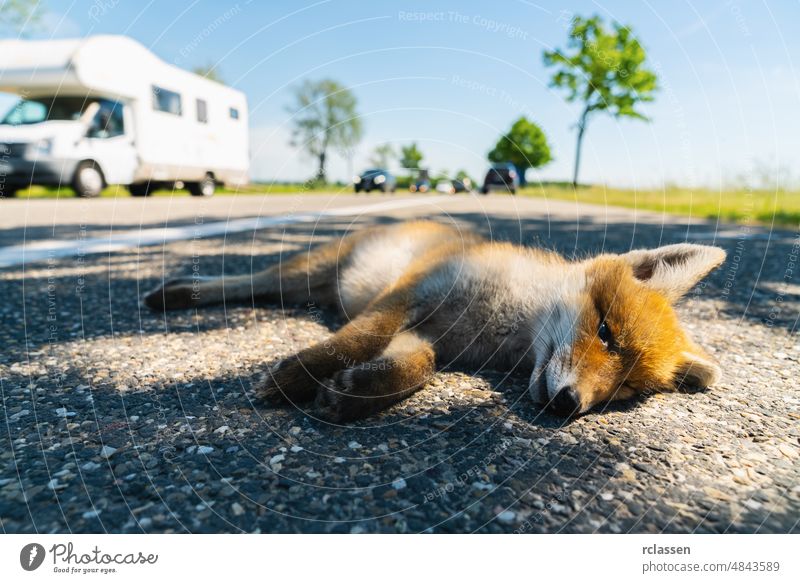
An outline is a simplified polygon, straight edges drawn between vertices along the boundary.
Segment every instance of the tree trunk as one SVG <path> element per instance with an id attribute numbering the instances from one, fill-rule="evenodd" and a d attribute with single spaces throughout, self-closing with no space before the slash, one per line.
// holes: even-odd
<path id="1" fill-rule="evenodd" d="M 326 153 L 327 152 L 323 151 L 319 154 L 318 160 L 319 158 L 319 166 L 317 174 L 317 180 L 322 182 L 326 182 L 326 173 L 325 169 Z"/>
<path id="2" fill-rule="evenodd" d="M 575 159 L 572 184 L 574 188 L 577 188 L 582 145 L 583 136 L 586 128 L 587 118 L 589 111 L 588 106 L 583 112 L 578 123 L 578 130 Z"/>

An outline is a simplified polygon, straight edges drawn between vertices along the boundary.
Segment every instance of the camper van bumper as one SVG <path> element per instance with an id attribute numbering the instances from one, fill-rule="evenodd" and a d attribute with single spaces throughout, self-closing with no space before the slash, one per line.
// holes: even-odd
<path id="1" fill-rule="evenodd" d="M 0 176 L 5 177 L 5 183 L 16 186 L 41 185 L 55 186 L 60 185 L 67 185 L 71 183 L 78 161 L 65 159 L 30 160 L 18 159 L 5 160 L 0 157 Z"/>

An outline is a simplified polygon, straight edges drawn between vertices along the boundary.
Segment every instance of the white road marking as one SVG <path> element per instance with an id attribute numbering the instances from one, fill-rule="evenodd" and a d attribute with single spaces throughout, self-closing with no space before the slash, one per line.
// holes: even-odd
<path id="1" fill-rule="evenodd" d="M 163 244 L 167 242 L 256 230 L 277 225 L 309 222 L 313 222 L 330 217 L 349 216 L 420 206 L 427 206 L 448 200 L 447 195 L 421 199 L 404 199 L 373 204 L 354 206 L 312 213 L 291 214 L 279 216 L 243 218 L 197 225 L 196 224 L 179 227 L 151 228 L 99 237 L 87 238 L 78 241 L 50 240 L 37 241 L 0 248 L 0 268 L 71 256 L 104 253 L 143 246 Z"/>

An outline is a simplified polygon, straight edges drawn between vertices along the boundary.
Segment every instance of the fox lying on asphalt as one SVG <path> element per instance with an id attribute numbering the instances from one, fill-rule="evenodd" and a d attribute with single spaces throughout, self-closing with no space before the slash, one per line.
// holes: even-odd
<path id="1" fill-rule="evenodd" d="M 721 371 L 682 329 L 671 305 L 725 260 L 725 251 L 713 246 L 679 244 L 570 262 L 552 251 L 488 241 L 471 232 L 433 222 L 412 222 L 362 230 L 252 275 L 205 280 L 175 279 L 145 297 L 145 305 L 157 310 L 176 309 L 257 298 L 282 302 L 337 307 L 349 321 L 327 341 L 303 350 L 275 365 L 259 390 L 261 397 L 299 402 L 315 399 L 320 415 L 332 421 L 353 420 L 375 414 L 419 390 L 434 373 L 437 361 L 506 370 L 516 367 L 530 370 L 529 394 L 561 416 L 580 415 L 599 403 L 630 398 L 645 392 L 705 388 L 717 380 Z"/>

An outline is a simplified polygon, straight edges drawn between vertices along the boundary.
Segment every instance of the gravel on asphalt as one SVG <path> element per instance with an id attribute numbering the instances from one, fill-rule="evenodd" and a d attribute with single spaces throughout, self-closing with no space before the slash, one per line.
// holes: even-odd
<path id="1" fill-rule="evenodd" d="M 681 221 L 625 212 L 590 211 L 580 220 L 546 214 L 537 201 L 514 201 L 498 196 L 423 211 L 439 219 L 464 222 L 493 238 L 549 246 L 569 256 L 686 241 L 710 242 L 723 231 L 730 234 L 715 241 L 729 250 L 728 262 L 684 301 L 679 311 L 686 326 L 723 367 L 723 381 L 704 393 L 656 395 L 634 402 L 607 406 L 568 423 L 539 409 L 525 396 L 526 378 L 489 370 L 447 370 L 437 374 L 424 390 L 380 416 L 345 426 L 330 426 L 297 407 L 268 407 L 252 400 L 252 387 L 269 364 L 327 337 L 342 323 L 335 315 L 292 306 L 236 305 L 160 315 L 140 308 L 139 297 L 167 276 L 198 273 L 202 276 L 247 273 L 351 229 L 414 215 L 414 211 L 345 217 L 103 254 L 65 258 L 0 270 L 0 289 L 6 300 L 0 310 L 0 526 L 5 533 L 124 532 L 797 532 L 800 515 L 800 346 L 797 329 L 800 306 L 800 234 L 793 232 Z"/>

